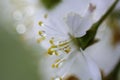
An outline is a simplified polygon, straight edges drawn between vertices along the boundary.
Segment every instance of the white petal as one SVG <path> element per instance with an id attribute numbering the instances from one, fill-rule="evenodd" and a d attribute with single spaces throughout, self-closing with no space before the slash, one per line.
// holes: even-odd
<path id="1" fill-rule="evenodd" d="M 91 75 L 93 79 L 91 80 L 103 80 L 101 78 L 101 74 L 99 69 L 97 65 L 87 56 L 85 55 L 87 63 L 88 61 L 88 66 L 91 73 Z"/>
<path id="2" fill-rule="evenodd" d="M 88 15 L 82 18 L 79 14 L 73 13 L 72 13 L 68 14 L 68 16 L 66 18 L 66 22 L 72 33 L 74 37 L 80 37 L 84 35 L 85 35 L 86 31 L 90 28 L 93 22 L 92 17 L 91 15 Z"/>
<path id="3" fill-rule="evenodd" d="M 80 26 L 82 20 L 79 14 L 73 13 L 69 13 L 66 18 L 66 22 L 69 28 L 72 35 L 75 35 L 76 28 L 77 30 Z"/>
<path id="4" fill-rule="evenodd" d="M 76 52 L 71 54 L 68 60 L 61 69 L 58 70 L 59 76 L 65 75 L 64 76 L 65 78 L 72 75 L 75 76 L 81 80 L 91 80 L 89 79 L 96 80 L 101 80 L 101 77 L 100 72 L 98 68 L 87 56 L 83 56 L 82 52 L 81 54 L 80 51 L 76 51 Z"/>

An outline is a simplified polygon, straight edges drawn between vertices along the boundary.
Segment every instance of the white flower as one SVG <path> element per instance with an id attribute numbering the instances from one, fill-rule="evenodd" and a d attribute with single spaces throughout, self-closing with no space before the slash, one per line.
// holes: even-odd
<path id="1" fill-rule="evenodd" d="M 48 73 L 51 76 L 49 77 L 47 76 L 45 76 L 49 78 L 46 79 L 50 80 L 50 78 L 51 77 L 52 80 L 61 80 L 65 79 L 70 76 L 74 76 L 81 80 L 101 80 L 101 77 L 100 72 L 98 68 L 94 62 L 87 56 L 86 57 L 85 53 L 80 47 L 76 38 L 79 37 L 83 36 L 86 32 L 91 26 L 93 22 L 92 17 L 92 15 L 96 7 L 91 4 L 89 4 L 88 11 L 87 9 L 86 14 L 82 18 L 79 14 L 75 13 L 69 13 L 62 21 L 67 24 L 62 25 L 62 26 L 58 24 L 58 22 L 54 20 L 47 14 L 44 15 L 44 19 L 45 18 L 42 22 L 40 19 L 39 24 L 39 32 L 38 30 L 39 37 L 37 40 L 37 42 L 40 42 L 43 46 L 47 47 L 47 53 L 51 56 L 47 56 L 51 58 L 49 60 L 48 58 L 48 63 L 47 67 L 48 67 L 52 70 L 51 72 L 51 74 L 49 70 Z M 59 18 L 58 21 L 60 21 Z"/>

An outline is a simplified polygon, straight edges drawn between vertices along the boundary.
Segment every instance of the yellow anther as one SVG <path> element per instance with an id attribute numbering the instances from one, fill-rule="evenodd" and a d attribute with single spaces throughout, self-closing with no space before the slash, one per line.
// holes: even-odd
<path id="1" fill-rule="evenodd" d="M 68 48 L 64 50 L 67 54 L 68 53 L 72 50 L 69 48 Z"/>
<path id="2" fill-rule="evenodd" d="M 55 40 L 51 39 L 49 40 L 50 44 L 54 45 L 54 41 Z"/>
<path id="3" fill-rule="evenodd" d="M 44 17 L 45 19 L 48 18 L 48 14 L 44 14 Z"/>
<path id="4" fill-rule="evenodd" d="M 52 37 L 49 41 L 49 42 L 51 45 L 55 45 L 54 42 L 54 37 Z"/>
<path id="5" fill-rule="evenodd" d="M 56 45 L 52 45 L 51 48 L 57 48 L 57 46 Z"/>
<path id="6" fill-rule="evenodd" d="M 55 61 L 56 63 L 61 61 L 61 59 L 58 59 Z"/>
<path id="7" fill-rule="evenodd" d="M 45 31 L 39 31 L 38 34 L 42 37 L 46 37 Z"/>
<path id="8" fill-rule="evenodd" d="M 63 48 L 71 48 L 69 47 L 71 46 L 67 45 Z"/>
<path id="9" fill-rule="evenodd" d="M 63 50 L 67 53 L 69 53 L 71 51 L 71 47 L 68 45 L 66 46 L 65 46 Z"/>
<path id="10" fill-rule="evenodd" d="M 59 64 L 56 64 L 55 67 L 58 68 L 59 66 Z"/>
<path id="11" fill-rule="evenodd" d="M 37 39 L 37 43 L 39 43 L 43 41 L 44 39 L 45 41 L 45 37 L 40 37 L 42 38 Z"/>
<path id="12" fill-rule="evenodd" d="M 60 60 L 62 59 L 58 59 L 54 61 L 56 62 L 53 64 L 52 63 L 52 68 L 59 68 L 65 60 L 66 59 Z"/>
<path id="13" fill-rule="evenodd" d="M 59 59 L 57 59 L 53 65 L 52 63 L 52 68 L 58 68 L 59 67 L 59 63 L 62 61 Z"/>
<path id="14" fill-rule="evenodd" d="M 41 35 L 43 34 L 43 31 L 39 31 L 38 34 Z"/>
<path id="15" fill-rule="evenodd" d="M 48 49 L 48 54 L 51 55 L 55 54 L 56 55 L 58 56 L 59 55 L 56 50 L 53 50 L 58 47 L 54 45 L 53 45 Z"/>
<path id="16" fill-rule="evenodd" d="M 38 24 L 41 26 L 43 26 L 43 22 L 41 21 L 40 20 Z"/>
<path id="17" fill-rule="evenodd" d="M 56 64 L 52 64 L 52 68 L 58 68 L 59 66 L 59 64 L 57 62 Z"/>
<path id="18" fill-rule="evenodd" d="M 53 55 L 54 53 L 54 52 L 51 47 L 48 49 L 48 53 L 49 55 Z"/>
<path id="19" fill-rule="evenodd" d="M 56 50 L 55 52 L 55 55 L 58 56 L 59 56 L 59 54 Z"/>
<path id="20" fill-rule="evenodd" d="M 55 68 L 55 64 L 52 64 L 52 68 Z"/>

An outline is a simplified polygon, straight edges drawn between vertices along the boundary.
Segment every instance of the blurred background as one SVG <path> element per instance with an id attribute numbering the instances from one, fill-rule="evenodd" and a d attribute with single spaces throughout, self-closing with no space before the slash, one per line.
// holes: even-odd
<path id="1" fill-rule="evenodd" d="M 49 13 L 54 13 L 53 19 L 57 20 L 56 16 L 64 16 L 62 15 L 66 13 L 72 11 L 77 12 L 82 15 L 85 7 L 88 3 L 92 3 L 96 5 L 95 20 L 98 20 L 104 13 L 107 10 L 114 0 L 97 0 L 99 1 L 91 0 L 41 0 L 1 0 L 0 3 L 0 80 L 47 80 L 43 78 L 48 76 L 44 74 L 44 72 L 43 61 L 44 63 L 43 55 L 44 57 L 45 50 L 41 45 L 36 42 L 36 34 L 35 27 L 37 22 L 36 17 L 38 18 L 42 15 L 41 10 L 46 12 Z M 92 57 L 99 67 L 101 71 L 102 77 L 103 75 L 103 80 L 120 80 L 120 4 L 119 2 L 117 6 L 109 16 L 103 23 L 99 29 L 96 37 L 100 39 L 100 42 L 92 46 L 86 50 L 86 53 L 89 52 L 87 55 Z M 75 79 L 69 79 L 72 80 L 77 80 Z M 67 8 L 65 8 L 66 6 L 67 4 Z M 68 7 L 72 7 L 71 9 Z M 93 49 L 95 48 L 96 50 Z"/>

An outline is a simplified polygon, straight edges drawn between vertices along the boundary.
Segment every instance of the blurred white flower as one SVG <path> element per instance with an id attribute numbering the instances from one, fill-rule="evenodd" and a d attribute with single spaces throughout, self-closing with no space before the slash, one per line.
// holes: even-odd
<path id="1" fill-rule="evenodd" d="M 120 42 L 119 44 L 118 42 L 116 46 L 112 46 L 114 45 L 110 42 L 113 40 L 113 33 L 111 29 L 110 30 L 110 26 L 112 26 L 114 23 L 115 22 L 113 18 L 111 18 L 112 21 L 110 25 L 109 25 L 105 22 L 107 21 L 103 22 L 103 24 L 99 27 L 99 31 L 98 29 L 96 37 L 97 38 L 101 40 L 96 44 L 86 49 L 86 52 L 88 56 L 92 57 L 92 58 L 97 64 L 101 70 L 103 72 L 104 76 L 108 76 L 115 67 L 118 62 L 119 62 L 120 58 Z M 104 3 L 104 0 L 101 0 L 97 1 L 93 0 L 93 3 L 94 1 L 97 7 L 97 8 L 95 13 L 96 17 L 98 16 L 99 18 L 101 14 L 102 15 L 109 7 L 115 0 L 106 0 Z M 120 1 L 117 6 L 117 9 L 119 9 L 118 7 L 120 4 L 119 5 Z M 118 31 L 120 30 L 118 29 L 117 29 Z M 115 30 L 115 25 L 114 28 Z"/>
<path id="2" fill-rule="evenodd" d="M 104 13 L 109 7 L 114 0 L 105 0 L 107 1 L 102 0 L 63 0 L 61 4 L 62 5 L 60 5 L 51 11 L 45 11 L 38 12 L 42 9 L 44 9 L 44 8 L 40 6 L 39 8 L 37 7 L 36 9 L 36 6 L 39 0 L 19 0 L 21 1 L 15 0 L 1 0 L 0 3 L 0 7 L 1 15 L 0 15 L 2 23 L 7 24 L 5 23 L 10 23 L 12 20 L 15 28 L 13 31 L 10 32 L 15 32 L 14 30 L 19 33 L 23 35 L 26 40 L 27 43 L 29 41 L 34 44 L 31 45 L 34 45 L 35 43 L 36 34 L 37 32 L 36 31 L 41 29 L 35 29 L 39 20 L 41 20 L 44 25 L 48 24 L 47 25 L 51 28 L 51 27 L 57 29 L 56 31 L 51 29 L 52 30 L 48 30 L 50 34 L 54 33 L 55 35 L 49 36 L 48 37 L 50 40 L 50 37 L 54 36 L 55 38 L 53 39 L 56 43 L 57 40 L 62 40 L 61 39 L 58 35 L 58 38 L 56 39 L 57 34 L 60 32 L 56 33 L 58 30 L 63 32 L 60 33 L 61 36 L 63 33 L 62 41 L 66 40 L 66 38 L 70 38 L 70 36 L 68 34 L 69 31 L 72 35 L 72 36 L 77 37 L 84 35 L 86 31 L 90 26 L 86 26 L 88 25 L 86 24 L 82 24 L 86 27 L 80 26 L 80 29 L 77 29 L 77 31 L 75 31 L 78 26 L 74 27 L 76 26 L 71 27 L 72 24 L 66 19 L 70 18 L 74 18 L 76 16 L 78 16 L 78 18 L 75 18 L 78 19 L 80 21 L 82 20 L 83 23 L 87 23 L 91 24 L 92 21 L 89 23 L 89 18 L 84 13 L 84 9 L 86 9 L 86 5 L 88 5 L 90 1 L 92 1 L 92 3 L 96 4 L 96 9 L 94 15 L 94 20 L 98 20 Z M 100 39 L 100 42 L 86 49 L 85 53 L 90 57 L 97 63 L 99 68 L 103 71 L 105 75 L 108 75 L 114 67 L 119 60 L 120 58 L 120 44 L 117 44 L 117 46 L 113 48 L 113 47 L 111 44 L 111 37 L 112 33 L 106 24 L 106 23 L 102 25 L 98 31 L 97 37 Z M 50 77 L 47 77 L 47 80 L 49 80 L 51 76 L 52 75 L 54 76 L 50 70 L 54 70 L 55 69 L 47 68 L 52 64 L 53 64 L 57 57 L 55 55 L 53 56 L 49 56 L 49 58 L 45 59 L 44 57 L 43 62 L 44 62 L 43 67 L 44 68 L 46 69 L 47 76 L 51 75 L 50 76 Z M 85 69 L 81 68 L 79 68 L 80 65 L 78 66 L 77 61 L 75 66 L 71 68 L 75 68 L 76 74 L 79 73 L 79 69 L 83 69 L 84 70 L 83 73 L 79 74 L 81 79 L 81 76 L 84 77 L 84 75 L 82 75 L 85 71 Z M 52 46 L 47 44 L 49 44 L 50 43 L 43 42 L 43 46 L 48 47 Z M 64 62 L 68 63 L 74 61 L 74 60 L 70 58 L 70 59 Z M 70 50 L 72 51 L 75 46 L 74 41 L 71 41 L 73 45 L 74 44 Z M 84 15 L 84 17 L 85 18 L 80 19 L 78 14 L 82 14 L 82 17 Z M 79 51 L 72 55 L 74 55 L 76 56 L 78 52 L 78 55 L 82 55 Z M 68 14 L 66 18 L 63 21 L 63 18 L 64 14 Z M 8 31 L 10 31 L 12 27 L 8 27 Z M 75 23 L 75 24 L 79 25 L 77 20 L 76 20 Z M 24 27 L 17 27 L 20 25 L 24 25 Z M 64 24 L 66 20 L 69 24 Z M 64 56 L 68 56 L 71 55 L 71 54 L 67 54 Z M 44 15 L 44 19 L 40 16 Z M 80 33 L 81 34 L 76 33 L 80 30 Z M 73 70 L 75 70 L 70 68 L 69 72 L 70 71 Z M 79 63 L 83 64 L 82 60 L 81 62 L 78 62 Z M 118 10 L 119 8 L 119 4 L 117 8 Z M 68 28 L 64 26 L 69 26 L 69 28 Z M 68 74 L 69 77 L 72 74 Z M 37 46 L 36 48 L 38 49 L 39 47 Z M 75 13 L 70 13 L 70 12 L 74 12 Z M 68 19 L 71 20 L 75 20 L 73 19 Z M 48 63 L 45 63 L 46 60 Z M 82 29 L 84 30 L 81 31 L 81 28 Z M 42 36 L 46 36 L 48 35 L 44 35 Z M 39 37 L 41 36 L 37 36 L 37 38 Z M 88 65 L 86 63 L 86 62 L 84 64 Z M 87 19 L 87 20 L 85 19 L 86 17 Z M 41 32 L 44 33 L 44 32 L 45 31 Z M 88 69 L 87 67 L 86 71 Z M 41 49 L 40 52 L 41 54 Z M 88 75 L 87 71 L 86 72 Z M 29 13 L 30 11 L 30 15 Z M 62 17 L 62 21 L 61 19 Z"/>
<path id="3" fill-rule="evenodd" d="M 89 4 L 89 6 L 83 18 L 79 14 L 75 13 L 69 13 L 64 19 L 64 23 L 65 21 L 67 25 L 63 24 L 65 25 L 60 26 L 57 22 L 50 18 L 49 20 L 48 16 L 50 15 L 45 14 L 44 17 L 45 19 L 48 18 L 46 21 L 39 21 L 39 32 L 38 30 L 39 37 L 37 40 L 37 42 L 39 42 L 44 46 L 47 48 L 47 53 L 52 56 L 47 56 L 49 57 L 53 56 L 52 57 L 51 59 L 47 61 L 48 65 L 47 67 L 51 67 L 50 71 L 51 70 L 52 70 L 51 73 L 49 72 L 50 77 L 46 78 L 49 80 L 51 77 L 52 79 L 53 80 L 62 80 L 68 77 L 69 76 L 71 76 L 76 75 L 74 76 L 81 80 L 101 80 L 101 75 L 99 70 L 95 63 L 87 56 L 86 56 L 84 51 L 80 48 L 80 45 L 78 45 L 78 42 L 76 38 L 79 37 L 83 36 L 86 32 L 91 26 L 93 22 L 92 17 L 92 15 L 95 9 L 95 7 L 93 4 Z M 48 19 L 48 23 L 47 21 Z M 66 27 L 67 26 L 69 27 Z"/>

